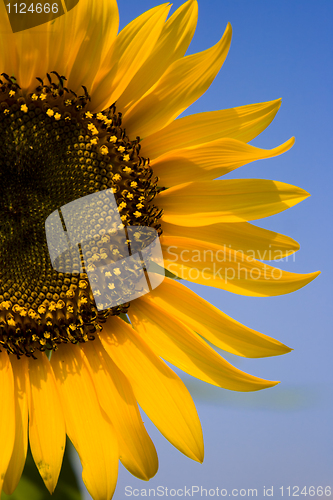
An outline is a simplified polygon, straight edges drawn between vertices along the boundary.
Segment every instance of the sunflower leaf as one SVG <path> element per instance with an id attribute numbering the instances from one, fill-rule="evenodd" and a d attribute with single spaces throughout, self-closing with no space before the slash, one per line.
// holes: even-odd
<path id="1" fill-rule="evenodd" d="M 181 278 L 159 265 L 155 262 L 151 261 L 150 263 L 149 261 L 149 272 L 151 272 L 168 277 L 168 278 L 180 280 Z"/>
<path id="2" fill-rule="evenodd" d="M 25 500 L 29 499 L 40 500 L 68 500 L 82 500 L 82 496 L 79 489 L 78 484 L 69 456 L 69 448 L 73 446 L 71 444 L 67 439 L 66 449 L 63 460 L 63 464 L 57 485 L 52 497 L 46 488 L 41 478 L 33 460 L 30 449 L 28 451 L 25 467 L 20 481 L 16 489 L 12 495 L 7 495 L 3 492 L 1 499 L 4 500 Z"/>

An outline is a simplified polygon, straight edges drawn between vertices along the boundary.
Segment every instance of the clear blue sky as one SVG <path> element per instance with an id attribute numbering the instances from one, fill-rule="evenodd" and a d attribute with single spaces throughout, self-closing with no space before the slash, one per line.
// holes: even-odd
<path id="1" fill-rule="evenodd" d="M 258 498 L 264 498 L 262 490 L 274 486 L 274 498 L 281 498 L 280 486 L 332 486 L 333 457 L 332 418 L 333 414 L 332 367 L 332 186 L 332 39 L 333 3 L 328 0 L 278 0 L 199 0 L 198 28 L 188 53 L 204 50 L 218 41 L 228 21 L 233 25 L 233 37 L 230 52 L 220 73 L 204 96 L 185 113 L 191 113 L 233 107 L 282 97 L 282 106 L 272 125 L 252 143 L 265 149 L 275 147 L 295 135 L 296 143 L 292 150 L 277 158 L 261 161 L 241 168 L 228 177 L 273 179 L 300 186 L 311 193 L 312 197 L 286 212 L 260 221 L 260 226 L 287 234 L 300 242 L 301 248 L 294 258 L 280 264 L 283 269 L 295 272 L 323 271 L 320 277 L 305 288 L 292 294 L 271 298 L 249 298 L 199 286 L 191 287 L 235 319 L 251 327 L 276 338 L 293 348 L 293 353 L 280 357 L 252 360 L 228 356 L 237 367 L 260 377 L 282 381 L 278 387 L 257 393 L 233 393 L 184 378 L 194 397 L 204 432 L 206 456 L 203 466 L 183 456 L 169 444 L 148 421 L 147 426 L 159 453 L 160 469 L 156 477 L 147 483 L 134 479 L 121 465 L 115 500 L 124 500 L 126 485 L 135 488 L 155 488 L 159 485 L 170 488 L 198 485 L 207 488 L 258 488 Z M 155 0 L 118 0 L 122 27 L 139 14 L 158 4 Z M 172 11 L 183 3 L 176 0 Z"/>

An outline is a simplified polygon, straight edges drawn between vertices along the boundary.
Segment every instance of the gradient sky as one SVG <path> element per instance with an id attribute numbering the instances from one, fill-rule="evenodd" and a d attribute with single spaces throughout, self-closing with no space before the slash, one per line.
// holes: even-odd
<path id="1" fill-rule="evenodd" d="M 254 298 L 239 296 L 220 290 L 191 285 L 196 292 L 242 323 L 280 340 L 294 349 L 290 354 L 278 357 L 254 360 L 228 355 L 228 359 L 241 369 L 264 378 L 282 381 L 277 387 L 255 393 L 236 393 L 216 388 L 181 375 L 193 395 L 203 427 L 205 442 L 205 462 L 200 465 L 183 456 L 166 441 L 145 417 L 145 422 L 159 454 L 160 470 L 149 483 L 137 480 L 121 466 L 114 500 L 124 500 L 126 485 L 135 488 L 181 488 L 196 485 L 206 488 L 246 489 L 257 488 L 259 498 L 264 498 L 262 489 L 274 487 L 274 498 L 281 498 L 280 486 L 331 486 L 333 492 L 333 450 L 332 427 L 333 406 L 332 375 L 332 212 L 332 37 L 333 3 L 329 1 L 285 0 L 199 0 L 199 18 L 197 30 L 188 53 L 201 51 L 216 43 L 221 36 L 228 21 L 233 25 L 233 38 L 228 57 L 222 69 L 208 91 L 185 114 L 219 109 L 282 98 L 282 105 L 273 123 L 252 144 L 265 148 L 273 148 L 295 135 L 296 142 L 292 150 L 279 157 L 250 164 L 228 174 L 227 178 L 267 178 L 298 185 L 313 195 L 295 207 L 275 216 L 256 222 L 260 226 L 286 234 L 299 241 L 301 248 L 294 258 L 276 265 L 288 271 L 305 273 L 319 270 L 323 273 L 305 288 L 286 296 L 267 298 Z M 139 14 L 157 4 L 156 0 L 118 0 L 122 27 Z M 177 0 L 171 12 L 183 3 Z"/>

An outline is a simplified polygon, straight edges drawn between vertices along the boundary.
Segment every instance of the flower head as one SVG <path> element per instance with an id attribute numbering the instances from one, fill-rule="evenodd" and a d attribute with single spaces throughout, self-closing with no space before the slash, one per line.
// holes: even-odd
<path id="1" fill-rule="evenodd" d="M 12 494 L 23 471 L 29 438 L 33 458 L 50 493 L 55 489 L 62 462 L 66 432 L 79 454 L 83 467 L 83 479 L 94 500 L 111 499 L 115 487 L 119 459 L 132 474 L 147 481 L 158 471 L 157 453 L 140 417 L 138 403 L 172 445 L 194 460 L 203 461 L 203 442 L 200 424 L 192 399 L 179 377 L 169 368 L 162 358 L 203 381 L 235 391 L 251 391 L 271 387 L 277 383 L 249 375 L 229 364 L 204 341 L 240 356 L 261 357 L 287 353 L 291 349 L 275 340 L 238 323 L 193 293 L 174 277 L 251 296 L 270 296 L 294 291 L 311 281 L 318 273 L 299 275 L 278 270 L 258 260 L 263 251 L 280 251 L 280 257 L 296 252 L 298 245 L 293 239 L 256 227 L 248 222 L 281 212 L 309 196 L 300 188 L 272 180 L 213 180 L 253 160 L 277 156 L 292 147 L 293 139 L 269 151 L 247 144 L 270 124 L 280 106 L 280 100 L 176 118 L 207 90 L 227 56 L 231 40 L 230 24 L 216 45 L 198 54 L 184 56 L 196 28 L 197 0 L 189 0 L 167 19 L 170 6 L 165 3 L 139 16 L 117 35 L 118 15 L 116 0 L 81 0 L 75 8 L 45 26 L 11 34 L 4 5 L 0 4 L 1 79 L 0 84 L 0 173 L 2 194 L 0 200 L 0 373 L 1 423 L 0 489 Z M 103 286 L 111 299 L 126 278 L 129 290 L 138 283 L 142 262 L 130 270 L 122 265 L 125 256 L 117 239 L 123 239 L 129 226 L 152 227 L 159 235 L 168 276 L 159 287 L 133 301 L 125 300 L 118 306 L 103 308 L 96 301 L 102 294 L 91 278 L 99 265 L 109 264 L 103 275 Z M 45 235 L 45 219 L 65 205 L 90 194 L 97 195 L 87 223 L 78 236 L 82 253 L 76 258 L 62 257 L 63 273 L 56 270 L 51 263 Z M 118 208 L 116 225 L 108 191 L 113 192 Z M 140 243 L 142 233 L 136 230 L 134 240 Z M 154 276 L 145 267 L 143 276 Z"/>

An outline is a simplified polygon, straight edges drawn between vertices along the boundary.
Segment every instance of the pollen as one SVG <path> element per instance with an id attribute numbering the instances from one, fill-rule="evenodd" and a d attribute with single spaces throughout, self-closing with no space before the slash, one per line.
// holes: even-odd
<path id="1" fill-rule="evenodd" d="M 88 129 L 89 130 L 90 130 L 93 135 L 97 135 L 99 133 L 97 128 L 93 123 L 89 123 L 87 127 Z"/>
<path id="2" fill-rule="evenodd" d="M 102 155 L 106 155 L 108 154 L 108 150 L 107 146 L 103 145 L 102 147 L 101 145 L 100 152 Z"/>
<path id="3" fill-rule="evenodd" d="M 148 160 L 140 157 L 140 138 L 130 141 L 121 125 L 121 117 L 114 106 L 95 114 L 85 109 L 90 97 L 87 91 L 78 96 L 63 87 L 63 80 L 52 81 L 49 73 L 47 84 L 40 79 L 31 95 L 24 95 L 19 86 L 14 87 L 12 82 L 4 83 L 0 95 L 0 132 L 4 142 L 0 148 L 0 178 L 4 196 L 0 198 L 0 235 L 1 255 L 0 278 L 0 349 L 17 356 L 35 357 L 35 351 L 56 350 L 59 344 L 86 342 L 94 339 L 108 316 L 126 313 L 130 304 L 124 299 L 121 305 L 102 310 L 103 304 L 96 304 L 95 297 L 107 294 L 115 298 L 120 288 L 129 298 L 137 270 L 129 272 L 121 266 L 113 267 L 116 262 L 126 262 L 128 247 L 121 251 L 121 244 L 114 244 L 119 238 L 122 245 L 124 227 L 130 225 L 152 226 L 161 234 L 160 218 L 162 213 L 153 203 L 154 197 L 160 190 Z M 104 282 L 98 282 L 98 287 L 88 281 L 88 275 L 81 271 L 79 258 L 73 263 L 65 253 L 60 258 L 66 272 L 60 273 L 52 266 L 45 234 L 45 221 L 49 215 L 69 203 L 93 193 L 99 196 L 79 237 L 82 243 L 85 271 L 95 273 L 101 264 L 105 267 Z M 101 226 L 114 217 L 114 209 L 105 193 L 111 189 L 117 202 L 121 222 L 106 232 Z"/>

